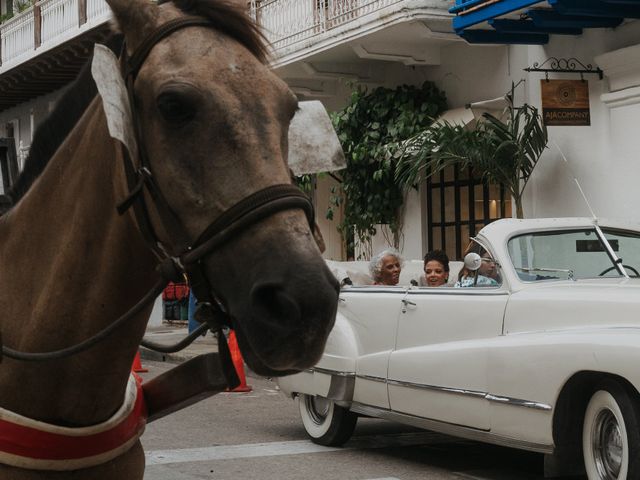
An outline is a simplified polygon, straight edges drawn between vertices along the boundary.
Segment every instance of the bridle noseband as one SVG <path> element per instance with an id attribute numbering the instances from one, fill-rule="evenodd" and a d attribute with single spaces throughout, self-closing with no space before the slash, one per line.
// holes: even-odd
<path id="1" fill-rule="evenodd" d="M 126 47 L 123 47 L 123 72 L 130 102 L 138 148 L 138 152 L 130 152 L 139 157 L 137 166 L 126 148 L 121 147 L 129 194 L 117 207 L 119 214 L 124 214 L 129 208 L 133 208 L 136 223 L 150 249 L 159 259 L 158 269 L 163 277 L 146 296 L 121 317 L 96 335 L 74 346 L 53 352 L 39 353 L 18 352 L 3 346 L 3 353 L 9 357 L 21 360 L 36 361 L 65 357 L 87 349 L 97 343 L 142 310 L 156 298 L 169 281 L 181 281 L 185 274 L 200 306 L 197 316 L 199 320 L 207 323 L 211 330 L 220 331 L 223 325 L 231 326 L 231 319 L 213 293 L 214 289 L 204 272 L 202 259 L 245 229 L 274 214 L 285 210 L 303 209 L 312 231 L 315 223 L 313 205 L 307 196 L 292 184 L 280 184 L 271 186 L 255 192 L 225 211 L 206 228 L 195 241 L 191 240 L 183 224 L 166 199 L 154 178 L 142 135 L 141 120 L 134 107 L 134 82 L 146 58 L 157 43 L 178 30 L 189 27 L 215 28 L 207 19 L 189 16 L 168 21 L 149 34 L 129 58 L 126 54 Z M 224 337 L 220 334 L 219 350 L 224 369 L 230 384 L 236 383 L 235 373 Z M 172 245 L 165 245 L 155 232 L 150 217 L 146 198 L 150 199 L 164 230 L 170 237 Z M 149 196 L 144 195 L 145 188 Z"/>

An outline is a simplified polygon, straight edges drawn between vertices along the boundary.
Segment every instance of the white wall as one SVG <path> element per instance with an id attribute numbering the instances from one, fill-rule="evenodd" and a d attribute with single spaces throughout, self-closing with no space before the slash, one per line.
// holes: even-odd
<path id="1" fill-rule="evenodd" d="M 538 165 L 525 194 L 525 215 L 529 217 L 572 216 L 590 215 L 590 211 L 573 178 L 577 178 L 596 215 L 640 219 L 635 207 L 637 199 L 635 190 L 640 179 L 640 136 L 636 130 L 640 120 L 640 103 L 608 108 L 600 98 L 609 92 L 609 79 L 599 80 L 598 75 L 584 75 L 589 82 L 591 111 L 591 127 L 549 127 L 549 148 Z M 540 108 L 540 81 L 545 78 L 543 74 L 523 72 L 523 68 L 544 62 L 548 57 L 569 58 L 574 57 L 586 64 L 596 65 L 595 57 L 602 53 L 636 44 L 640 35 L 640 22 L 634 21 L 615 29 L 586 30 L 580 37 L 553 36 L 547 46 L 473 46 L 462 44 L 446 47 L 442 52 L 443 64 L 432 70 L 430 78 L 445 91 L 453 107 L 502 95 L 509 90 L 511 83 L 524 78 L 527 82 L 516 90 L 516 104 L 527 102 Z M 576 74 L 551 74 L 550 78 L 581 78 Z M 567 164 L 563 161 L 560 149 L 567 158 Z"/>
<path id="2" fill-rule="evenodd" d="M 333 260 L 343 260 L 342 241 L 341 236 L 337 229 L 341 216 L 341 210 L 334 207 L 334 215 L 333 220 L 326 219 L 326 214 L 330 204 L 330 197 L 333 195 L 332 188 L 339 188 L 336 180 L 327 175 L 320 175 L 317 180 L 315 195 L 316 221 L 322 233 L 326 248 L 323 256 L 328 259 Z"/>
<path id="3" fill-rule="evenodd" d="M 531 187 L 525 198 L 525 213 L 531 217 L 589 215 L 591 214 L 575 183 L 574 176 L 578 179 L 587 198 L 597 216 L 640 219 L 640 215 L 635 207 L 637 196 L 635 190 L 640 179 L 640 140 L 637 129 L 640 118 L 640 99 L 627 105 L 610 108 L 602 102 L 602 96 L 609 92 L 610 79 L 606 77 L 600 81 L 596 75 L 588 75 L 591 110 L 591 127 L 549 127 L 550 147 L 534 174 Z M 551 56 L 567 58 L 575 57 L 585 64 L 596 65 L 595 56 L 637 43 L 640 33 L 640 21 L 628 22 L 617 30 L 601 29 L 588 31 L 581 37 L 552 37 L 552 41 L 545 47 L 526 47 L 533 61 L 542 61 Z M 532 73 L 528 86 L 530 102 L 540 106 L 539 84 Z M 559 146 L 568 160 L 567 166 L 555 144 Z M 640 63 L 637 70 L 640 76 Z"/>
<path id="4" fill-rule="evenodd" d="M 15 131 L 16 147 L 19 147 L 21 141 L 24 146 L 28 147 L 31 143 L 32 134 L 30 117 L 32 112 L 35 120 L 34 124 L 37 129 L 38 124 L 49 114 L 49 106 L 54 104 L 57 99 L 61 96 L 64 89 L 49 94 L 29 101 L 10 109 L 0 112 L 0 137 L 6 137 L 6 132 L 5 125 L 10 122 L 17 120 L 19 125 L 19 131 Z"/>

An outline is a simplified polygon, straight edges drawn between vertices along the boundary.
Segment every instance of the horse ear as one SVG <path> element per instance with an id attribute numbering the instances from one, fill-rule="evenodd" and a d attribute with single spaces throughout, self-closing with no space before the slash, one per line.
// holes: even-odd
<path id="1" fill-rule="evenodd" d="M 148 0 L 105 0 L 112 10 L 114 17 L 112 24 L 112 28 L 116 31 L 124 34 L 129 52 L 130 54 L 140 44 L 142 40 L 156 25 L 159 14 L 158 6 L 155 3 Z"/>

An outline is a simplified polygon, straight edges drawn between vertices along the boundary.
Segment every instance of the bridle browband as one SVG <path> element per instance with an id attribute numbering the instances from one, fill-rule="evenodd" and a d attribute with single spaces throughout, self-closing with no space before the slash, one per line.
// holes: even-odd
<path id="1" fill-rule="evenodd" d="M 171 20 L 158 27 L 146 37 L 130 57 L 126 56 L 126 47 L 123 47 L 123 73 L 129 97 L 138 149 L 133 155 L 137 154 L 139 163 L 137 167 L 126 148 L 121 145 L 125 173 L 129 190 L 128 197 L 116 207 L 120 215 L 124 214 L 129 208 L 133 208 L 135 221 L 146 242 L 159 261 L 158 270 L 162 277 L 146 295 L 131 309 L 96 335 L 78 344 L 58 351 L 41 353 L 19 352 L 3 346 L 2 351 L 4 355 L 18 360 L 39 361 L 65 357 L 87 349 L 99 342 L 157 298 L 169 281 L 180 281 L 185 274 L 200 305 L 195 317 L 212 330 L 219 332 L 219 352 L 229 384 L 237 384 L 237 379 L 224 337 L 220 332 L 223 326 L 232 326 L 231 318 L 214 294 L 214 290 L 204 271 L 202 263 L 203 258 L 245 229 L 274 214 L 285 210 L 298 209 L 304 210 L 311 229 L 314 229 L 314 209 L 308 197 L 292 184 L 273 185 L 257 191 L 240 201 L 224 212 L 207 227 L 193 243 L 181 221 L 169 204 L 154 178 L 143 139 L 140 117 L 135 110 L 134 85 L 136 77 L 148 55 L 157 43 L 178 30 L 189 27 L 215 28 L 207 19 L 189 16 Z M 165 245 L 156 234 L 151 221 L 144 193 L 145 188 L 164 229 L 173 245 Z M 203 325 L 197 332 L 206 331 Z"/>

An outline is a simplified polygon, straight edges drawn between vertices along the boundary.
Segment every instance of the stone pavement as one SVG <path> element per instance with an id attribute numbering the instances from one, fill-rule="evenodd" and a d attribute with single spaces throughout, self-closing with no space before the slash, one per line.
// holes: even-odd
<path id="1" fill-rule="evenodd" d="M 161 353 L 150 350 L 141 346 L 140 349 L 140 355 L 142 360 L 164 361 L 174 363 L 181 363 L 198 355 L 218 351 L 217 342 L 211 332 L 207 332 L 205 336 L 197 338 L 193 343 L 180 352 L 172 353 Z M 157 343 L 172 345 L 184 339 L 188 334 L 188 330 L 186 322 L 180 323 L 167 323 L 166 321 L 160 326 L 149 326 L 143 339 Z"/>

